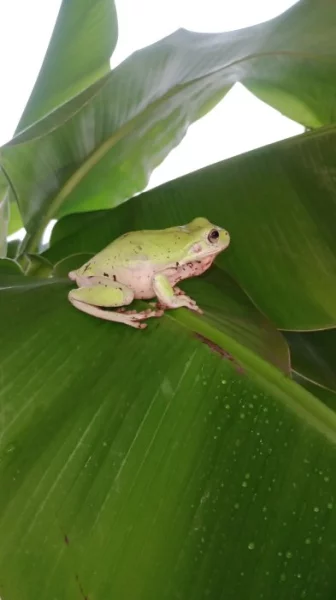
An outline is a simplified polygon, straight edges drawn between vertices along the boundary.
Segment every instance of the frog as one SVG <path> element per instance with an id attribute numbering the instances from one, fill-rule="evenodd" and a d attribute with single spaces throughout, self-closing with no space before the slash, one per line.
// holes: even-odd
<path id="1" fill-rule="evenodd" d="M 147 327 L 147 319 L 154 317 L 161 317 L 167 309 L 175 309 L 183 307 L 200 314 L 204 313 L 196 302 L 182 291 L 177 285 L 181 280 L 199 276 L 209 269 L 217 256 L 229 246 L 231 236 L 226 229 L 215 225 L 203 217 L 196 217 L 190 223 L 158 230 L 151 229 L 127 232 L 120 236 L 76 270 L 70 271 L 67 277 L 78 286 L 69 292 L 68 299 L 75 308 L 97 318 L 121 323 L 141 330 Z M 150 300 L 154 298 L 158 301 L 147 304 L 149 308 L 139 311 L 125 309 L 135 299 Z"/>

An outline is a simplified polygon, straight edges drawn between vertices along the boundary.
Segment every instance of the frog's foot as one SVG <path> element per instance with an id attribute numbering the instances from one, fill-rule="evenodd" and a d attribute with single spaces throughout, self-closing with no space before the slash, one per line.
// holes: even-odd
<path id="1" fill-rule="evenodd" d="M 190 310 L 203 314 L 203 311 L 197 306 L 196 302 L 184 293 L 180 288 L 176 287 L 173 289 L 168 279 L 165 275 L 159 273 L 154 277 L 153 284 L 153 288 L 158 300 L 157 308 L 162 309 L 174 309 L 182 307 L 186 307 Z"/>
<path id="2" fill-rule="evenodd" d="M 135 310 L 127 310 L 122 307 L 113 312 L 117 318 L 112 320 L 117 320 L 125 324 L 135 328 L 142 329 L 146 328 L 148 324 L 141 322 L 150 318 L 157 317 L 161 317 L 165 311 L 157 309 L 153 310 L 152 309 L 148 309 L 138 312 Z"/>
<path id="3" fill-rule="evenodd" d="M 149 319 L 147 318 L 161 317 L 164 313 L 164 311 L 159 309 L 151 310 L 153 309 L 147 309 L 142 311 L 138 312 L 134 310 L 128 311 L 127 310 L 123 311 L 120 316 L 125 317 L 126 320 L 122 322 L 136 328 L 143 329 L 147 327 L 146 323 L 140 322 Z"/>
<path id="4" fill-rule="evenodd" d="M 199 314 L 203 314 L 203 312 L 193 299 L 186 295 L 182 289 L 178 287 L 174 287 L 174 295 L 180 297 L 184 298 L 183 302 L 186 302 L 182 305 L 192 310 L 199 313 Z"/>
<path id="5" fill-rule="evenodd" d="M 121 313 L 124 315 L 129 316 L 132 318 L 139 319 L 145 319 L 155 317 L 161 317 L 164 313 L 164 311 L 156 306 L 154 307 L 154 311 L 152 308 L 144 310 L 139 312 L 135 310 L 128 310 L 123 307 L 118 308 L 116 312 Z"/>
<path id="6" fill-rule="evenodd" d="M 99 281 L 103 278 L 97 278 L 96 285 L 90 286 L 87 285 L 80 288 L 71 290 L 68 297 L 73 306 L 81 311 L 98 318 L 110 321 L 120 322 L 135 328 L 144 329 L 147 324 L 140 322 L 149 318 L 162 316 L 163 311 L 158 309 L 149 309 L 139 312 L 126 310 L 118 312 L 118 309 L 122 309 L 124 305 L 128 305 L 132 302 L 134 295 L 132 291 L 122 284 L 115 282 L 110 282 L 106 283 Z M 117 310 L 108 310 L 113 308 Z"/>
<path id="7" fill-rule="evenodd" d="M 197 312 L 200 314 L 204 314 L 201 308 L 197 305 L 196 301 L 191 298 L 182 292 L 174 297 L 174 300 L 172 308 L 185 307 L 192 311 Z"/>
<path id="8" fill-rule="evenodd" d="M 174 294 L 177 295 L 185 295 L 182 289 L 176 286 L 172 289 L 174 290 Z"/>
<path id="9" fill-rule="evenodd" d="M 183 307 L 185 307 L 191 310 L 200 314 L 204 314 L 203 313 L 202 309 L 197 305 L 195 301 L 181 291 L 177 296 L 168 303 L 160 301 L 154 303 L 150 303 L 150 306 L 159 310 L 163 312 L 167 309 L 173 309 Z"/>

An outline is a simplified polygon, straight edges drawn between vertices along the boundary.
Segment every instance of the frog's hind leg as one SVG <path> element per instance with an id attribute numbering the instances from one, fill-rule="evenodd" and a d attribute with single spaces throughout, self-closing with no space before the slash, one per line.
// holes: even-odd
<path id="1" fill-rule="evenodd" d="M 105 310 L 96 306 L 87 304 L 72 298 L 70 300 L 74 307 L 92 316 L 105 320 L 119 322 L 137 329 L 143 329 L 147 327 L 146 323 L 140 322 L 151 317 L 157 317 L 162 315 L 163 311 L 156 310 L 154 311 L 150 309 L 148 311 L 136 312 L 133 314 L 126 314 L 122 312 L 112 311 Z"/>
<path id="2" fill-rule="evenodd" d="M 120 322 L 135 328 L 143 329 L 148 325 L 140 322 L 151 317 L 157 317 L 162 315 L 163 311 L 150 309 L 139 312 L 130 311 L 128 312 L 120 312 L 105 310 L 108 308 L 116 308 L 128 305 L 133 301 L 134 297 L 133 291 L 119 282 L 114 282 L 106 278 L 93 277 L 91 282 L 95 285 L 89 285 L 87 280 L 84 286 L 70 291 L 68 297 L 69 301 L 78 309 L 90 315 L 106 320 L 111 321 Z"/>

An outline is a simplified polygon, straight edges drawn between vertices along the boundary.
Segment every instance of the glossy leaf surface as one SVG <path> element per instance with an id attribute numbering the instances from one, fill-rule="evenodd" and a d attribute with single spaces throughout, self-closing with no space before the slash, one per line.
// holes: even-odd
<path id="1" fill-rule="evenodd" d="M 333 122 L 335 100 L 333 90 L 335 55 L 334 31 L 336 20 L 336 5 L 328 0 L 322 0 L 318 5 L 312 0 L 304 0 L 284 14 L 268 22 L 238 31 L 220 34 L 203 34 L 180 30 L 168 37 L 134 54 L 103 79 L 95 83 L 56 112 L 18 136 L 2 149 L 2 159 L 17 192 L 24 222 L 30 237 L 26 240 L 30 251 L 34 251 L 41 232 L 51 218 L 77 211 L 111 207 L 117 205 L 144 188 L 152 171 L 181 140 L 190 124 L 204 114 L 220 100 L 236 81 L 240 81 L 266 98 L 293 119 L 304 113 L 303 123 L 312 126 Z"/>
<path id="2" fill-rule="evenodd" d="M 191 335 L 202 319 L 182 310 L 153 321 L 145 332 L 95 320 L 73 309 L 65 299 L 70 285 L 59 281 L 3 276 L 0 303 L 2 327 L 1 361 L 2 371 L 1 399 L 3 431 L 0 449 L 0 518 L 2 541 L 0 548 L 1 596 L 13 600 L 59 597 L 130 598 L 134 600 L 219 598 L 254 600 L 263 596 L 274 600 L 332 598 L 335 581 L 335 446 L 336 416 L 313 396 L 225 334 L 227 349 L 245 366 L 244 373 Z"/>
<path id="3" fill-rule="evenodd" d="M 117 43 L 118 27 L 114 0 L 63 0 L 41 69 L 33 90 L 17 128 L 17 132 L 21 131 L 71 99 L 110 71 L 109 60 Z"/>

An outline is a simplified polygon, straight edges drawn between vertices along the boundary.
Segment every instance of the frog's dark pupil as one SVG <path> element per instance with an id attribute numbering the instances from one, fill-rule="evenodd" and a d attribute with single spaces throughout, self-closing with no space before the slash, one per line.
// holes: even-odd
<path id="1" fill-rule="evenodd" d="M 218 230 L 213 230 L 211 231 L 209 236 L 210 240 L 214 240 L 218 239 L 219 235 L 219 234 Z"/>

